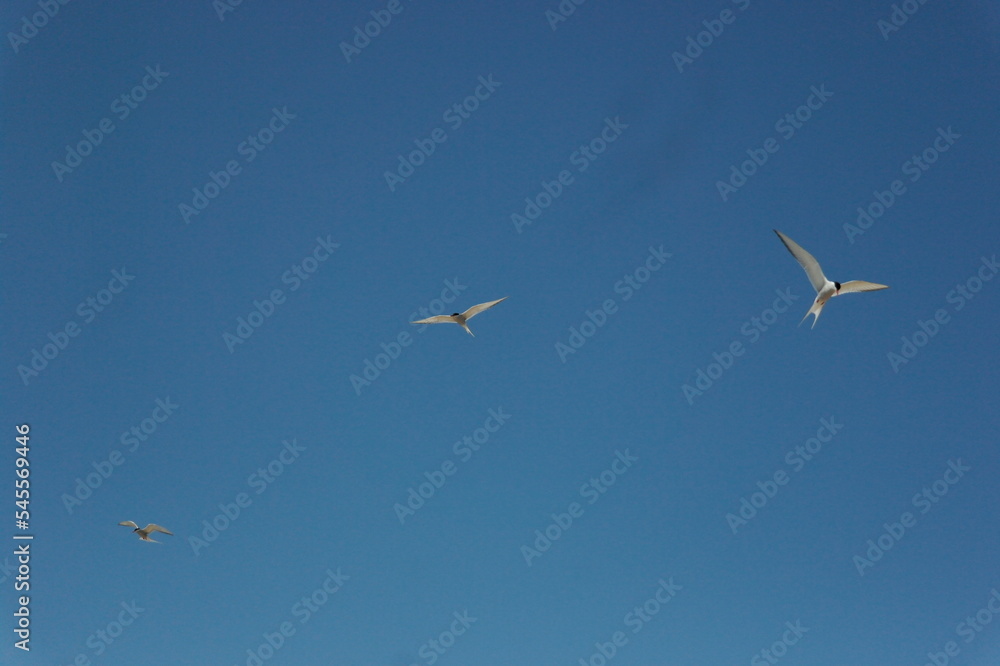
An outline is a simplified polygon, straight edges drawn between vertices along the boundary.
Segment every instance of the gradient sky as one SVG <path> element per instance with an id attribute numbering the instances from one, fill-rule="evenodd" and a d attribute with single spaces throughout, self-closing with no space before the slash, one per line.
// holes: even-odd
<path id="1" fill-rule="evenodd" d="M 825 666 L 929 663 L 928 652 L 965 666 L 1000 662 L 1000 625 L 987 604 L 1000 585 L 997 382 L 999 153 L 1000 13 L 992 2 L 905 4 L 911 16 L 885 2 L 561 2 L 498 2 L 244 3 L 199 3 L 69 3 L 26 29 L 45 2 L 3 3 L 2 218 L 4 456 L 0 495 L 13 504 L 15 424 L 31 424 L 31 653 L 14 648 L 13 506 L 6 505 L 1 662 L 10 664 L 309 664 L 603 664 L 692 664 L 759 664 L 780 662 Z M 866 279 L 892 288 L 831 301 L 814 329 L 798 324 L 815 294 L 773 227 L 812 251 L 832 280 Z M 506 296 L 510 299 L 472 320 L 473 339 L 456 326 L 411 326 L 421 309 L 448 313 Z M 145 545 L 117 522 L 160 523 L 175 533 Z"/>

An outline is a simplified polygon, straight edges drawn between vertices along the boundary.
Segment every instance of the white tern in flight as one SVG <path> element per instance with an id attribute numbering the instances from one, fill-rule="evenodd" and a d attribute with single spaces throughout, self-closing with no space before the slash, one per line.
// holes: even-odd
<path id="1" fill-rule="evenodd" d="M 844 294 L 879 290 L 889 288 L 885 285 L 856 280 L 843 283 L 831 281 L 825 277 L 819 264 L 813 256 L 794 241 L 780 231 L 774 230 L 782 242 L 803 268 L 817 293 L 815 301 L 800 323 L 806 320 L 810 314 L 814 315 L 813 327 L 814 328 L 824 306 L 830 298 Z"/>
<path id="2" fill-rule="evenodd" d="M 159 525 L 150 523 L 144 528 L 139 528 L 137 524 L 132 521 L 123 521 L 118 524 L 124 526 L 134 527 L 133 532 L 137 534 L 141 540 L 156 543 L 160 542 L 150 538 L 150 533 L 155 532 L 160 532 L 169 535 L 173 535 L 173 533 Z"/>
<path id="3" fill-rule="evenodd" d="M 509 297 L 505 297 L 497 300 L 476 305 L 468 309 L 462 313 L 454 313 L 451 315 L 439 315 L 416 321 L 410 322 L 414 324 L 454 323 L 461 326 L 471 335 L 475 337 L 467 325 L 467 321 L 476 315 L 496 305 Z"/>

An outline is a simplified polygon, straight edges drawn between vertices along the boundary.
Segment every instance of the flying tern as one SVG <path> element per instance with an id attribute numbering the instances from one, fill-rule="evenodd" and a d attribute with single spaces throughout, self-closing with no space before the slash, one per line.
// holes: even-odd
<path id="1" fill-rule="evenodd" d="M 150 533 L 155 532 L 160 532 L 169 535 L 173 535 L 173 533 L 159 525 L 153 524 L 149 524 L 144 528 L 139 528 L 137 524 L 132 521 L 122 521 L 118 525 L 132 527 L 134 533 L 138 534 L 140 540 L 156 543 L 160 542 L 150 538 Z"/>
<path id="2" fill-rule="evenodd" d="M 476 315 L 496 305 L 509 297 L 505 297 L 497 300 L 476 305 L 468 309 L 462 313 L 454 313 L 451 315 L 439 315 L 416 321 L 410 322 L 414 324 L 454 323 L 461 326 L 471 335 L 475 337 L 467 325 L 467 321 Z"/>
<path id="3" fill-rule="evenodd" d="M 803 268 L 817 293 L 815 301 L 800 323 L 806 320 L 810 314 L 814 315 L 813 327 L 814 328 L 824 306 L 830 298 L 844 294 L 879 290 L 889 288 L 885 285 L 856 280 L 843 283 L 831 281 L 825 277 L 819 264 L 813 256 L 794 241 L 780 231 L 774 230 L 782 242 Z"/>

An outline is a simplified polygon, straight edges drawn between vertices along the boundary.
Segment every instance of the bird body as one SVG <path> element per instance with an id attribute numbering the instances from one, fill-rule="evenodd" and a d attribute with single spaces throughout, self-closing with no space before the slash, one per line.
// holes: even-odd
<path id="1" fill-rule="evenodd" d="M 140 540 L 149 542 L 158 543 L 160 542 L 150 538 L 150 533 L 155 532 L 160 532 L 169 535 L 173 535 L 173 533 L 161 526 L 151 523 L 144 528 L 140 528 L 137 524 L 132 521 L 122 521 L 118 525 L 133 527 L 133 533 L 138 534 Z"/>
<path id="2" fill-rule="evenodd" d="M 843 283 L 831 281 L 825 277 L 819 264 L 815 258 L 790 238 L 781 232 L 773 230 L 796 260 L 801 264 L 817 294 L 814 302 L 800 324 L 810 315 L 814 315 L 813 328 L 816 324 L 825 304 L 833 297 L 848 293 L 854 293 L 887 289 L 887 285 L 855 280 Z"/>
<path id="3" fill-rule="evenodd" d="M 455 323 L 461 326 L 471 335 L 475 337 L 471 330 L 467 325 L 467 321 L 476 315 L 496 305 L 509 297 L 504 297 L 497 300 L 480 304 L 473 306 L 462 313 L 454 313 L 451 315 L 439 315 L 416 321 L 410 323 L 415 324 Z"/>

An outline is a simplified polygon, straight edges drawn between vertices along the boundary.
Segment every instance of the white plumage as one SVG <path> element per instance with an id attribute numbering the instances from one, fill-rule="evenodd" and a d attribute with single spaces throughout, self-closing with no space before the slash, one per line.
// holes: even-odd
<path id="1" fill-rule="evenodd" d="M 467 325 L 467 321 L 476 315 L 492 307 L 509 297 L 504 297 L 497 300 L 476 305 L 471 307 L 462 313 L 455 313 L 451 315 L 439 315 L 416 321 L 410 322 L 413 324 L 423 324 L 454 323 L 460 325 L 471 335 L 475 337 Z"/>
<path id="2" fill-rule="evenodd" d="M 813 256 L 789 237 L 779 231 L 774 230 L 782 242 L 804 269 L 813 287 L 818 292 L 815 301 L 804 317 L 803 322 L 811 313 L 815 317 L 812 326 L 814 328 L 824 306 L 830 298 L 843 294 L 886 289 L 886 285 L 857 280 L 841 283 L 831 281 L 825 277 L 819 264 Z"/>
<path id="3" fill-rule="evenodd" d="M 157 543 L 160 543 L 149 537 L 150 533 L 155 532 L 160 532 L 169 535 L 173 535 L 173 533 L 159 525 L 151 523 L 144 528 L 139 528 L 135 522 L 131 521 L 122 521 L 118 525 L 132 527 L 134 533 L 138 534 L 140 540 Z"/>

